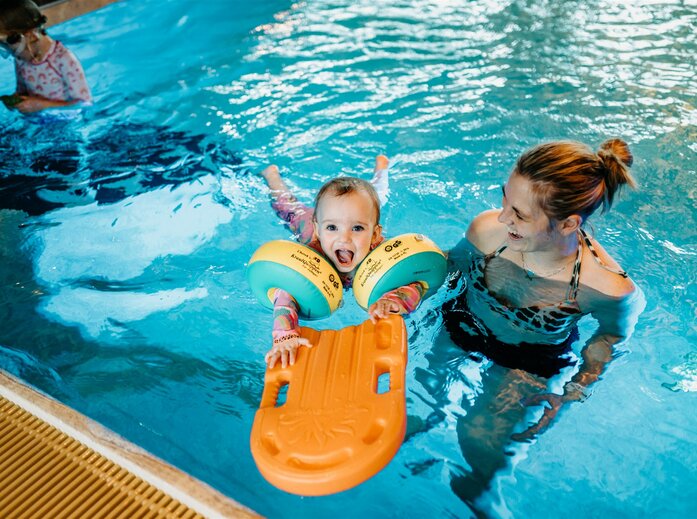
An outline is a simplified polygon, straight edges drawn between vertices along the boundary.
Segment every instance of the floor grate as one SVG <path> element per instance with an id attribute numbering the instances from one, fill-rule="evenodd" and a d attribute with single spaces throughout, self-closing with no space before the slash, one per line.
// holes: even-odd
<path id="1" fill-rule="evenodd" d="M 4 518 L 72 518 L 76 517 L 105 518 L 148 518 L 152 517 L 183 518 L 201 518 L 204 517 L 163 492 L 10 401 L 0 395 L 0 515 Z"/>

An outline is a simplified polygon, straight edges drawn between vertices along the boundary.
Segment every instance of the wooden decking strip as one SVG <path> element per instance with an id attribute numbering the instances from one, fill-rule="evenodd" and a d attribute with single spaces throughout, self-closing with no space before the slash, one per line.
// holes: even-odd
<path id="1" fill-rule="evenodd" d="M 23 384 L 12 376 L 0 370 L 0 518 L 155 518 L 251 518 L 257 515 L 208 486 L 158 459 L 73 410 Z"/>
<path id="2" fill-rule="evenodd" d="M 118 0 L 56 0 L 56 1 L 44 4 L 40 6 L 41 11 L 48 19 L 47 27 L 58 24 L 68 20 L 101 8 Z"/>

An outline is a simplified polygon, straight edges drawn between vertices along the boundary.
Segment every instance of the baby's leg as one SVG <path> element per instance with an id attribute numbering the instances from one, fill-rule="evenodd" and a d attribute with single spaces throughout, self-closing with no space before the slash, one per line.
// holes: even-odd
<path id="1" fill-rule="evenodd" d="M 270 165 L 260 173 L 269 188 L 272 201 L 272 207 L 279 217 L 286 222 L 290 230 L 298 236 L 298 240 L 302 243 L 308 243 L 312 237 L 313 228 L 312 223 L 313 210 L 297 200 L 291 192 L 289 188 L 280 175 L 278 167 L 274 165 Z"/>
<path id="2" fill-rule="evenodd" d="M 387 157 L 383 155 L 377 155 L 375 162 L 374 174 L 371 182 L 377 193 L 382 206 L 383 206 L 387 203 L 389 195 L 389 179 L 388 175 L 389 171 L 389 161 Z"/>
<path id="3" fill-rule="evenodd" d="M 280 175 L 279 168 L 275 165 L 270 165 L 260 173 L 264 179 L 270 191 L 271 196 L 277 201 L 281 195 L 286 193 L 291 196 L 290 190 Z"/>

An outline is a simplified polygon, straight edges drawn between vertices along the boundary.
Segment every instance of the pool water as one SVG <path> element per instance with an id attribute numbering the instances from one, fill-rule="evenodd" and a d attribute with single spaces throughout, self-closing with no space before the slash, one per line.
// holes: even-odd
<path id="1" fill-rule="evenodd" d="M 688 517 L 697 514 L 697 287 L 697 30 L 697 4 L 694 0 L 578 1 L 342 0 L 205 2 L 124 0 L 49 30 L 81 58 L 96 102 L 79 120 L 45 122 L 0 110 L 0 366 L 262 514 L 271 517 L 534 517 Z M 410 336 L 407 376 L 408 436 L 393 461 L 373 478 L 349 491 L 328 497 L 300 498 L 275 489 L 257 471 L 249 450 L 249 433 L 262 390 L 263 356 L 270 344 L 270 314 L 255 302 L 243 275 L 246 261 L 263 241 L 290 237 L 270 209 L 258 170 L 275 162 L 300 198 L 309 202 L 322 182 L 339 173 L 370 177 L 375 154 L 391 157 L 391 196 L 382 218 L 387 235 L 423 231 L 446 250 L 456 245 L 474 215 L 499 204 L 500 187 L 521 151 L 542 141 L 569 137 L 595 146 L 612 135 L 627 139 L 635 156 L 633 171 L 641 188 L 624 194 L 609 214 L 593 216 L 594 233 L 642 289 L 647 305 L 630 340 L 585 402 L 566 407 L 552 427 L 530 443 L 511 443 L 501 431 L 471 425 L 500 395 L 490 387 L 501 368 L 468 358 L 444 336 L 437 311 L 446 294 L 439 292 L 406 320 Z M 336 327 L 359 323 L 366 317 L 349 297 L 345 308 L 317 326 Z M 468 474 L 487 490 L 474 505 L 457 482 Z M 12 64 L 0 61 L 0 93 L 14 89 Z M 464 458 L 466 451 L 503 439 L 496 455 Z M 590 318 L 581 323 L 582 340 L 594 331 Z"/>

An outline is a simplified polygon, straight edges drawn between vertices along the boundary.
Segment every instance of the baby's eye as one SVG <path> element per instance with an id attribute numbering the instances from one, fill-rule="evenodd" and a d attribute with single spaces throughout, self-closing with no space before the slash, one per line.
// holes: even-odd
<path id="1" fill-rule="evenodd" d="M 326 226 L 326 230 L 331 231 L 335 231 L 337 230 L 337 226 L 333 224 L 329 224 Z"/>
<path id="2" fill-rule="evenodd" d="M 366 229 L 365 228 L 365 227 L 361 225 L 356 225 L 354 226 L 353 227 L 353 231 L 356 232 L 360 232 Z"/>

